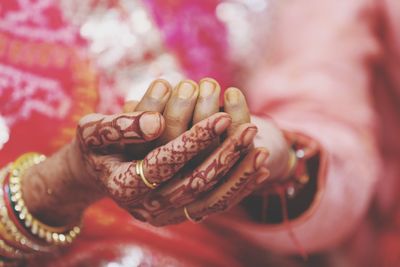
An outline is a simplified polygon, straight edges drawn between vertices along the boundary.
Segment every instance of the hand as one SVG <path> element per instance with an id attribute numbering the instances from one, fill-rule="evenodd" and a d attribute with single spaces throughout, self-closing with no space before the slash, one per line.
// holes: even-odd
<path id="1" fill-rule="evenodd" d="M 207 196 L 209 203 L 218 201 L 223 197 L 228 204 L 223 206 L 219 211 L 235 203 L 244 196 L 255 181 L 259 183 L 266 178 L 268 173 L 260 162 L 268 156 L 264 149 L 253 149 L 240 164 L 234 167 L 236 161 L 250 149 L 256 130 L 253 124 L 245 124 L 237 127 L 241 122 L 235 114 L 232 125 L 230 116 L 225 113 L 219 113 L 206 117 L 217 110 L 219 94 L 219 87 L 216 82 L 209 79 L 215 86 L 212 94 L 207 96 L 203 90 L 208 90 L 204 80 L 200 84 L 200 90 L 194 82 L 187 82 L 194 85 L 194 92 L 191 97 L 182 98 L 174 91 L 168 100 L 162 100 L 165 106 L 171 105 L 172 111 L 162 106 L 166 120 L 158 113 L 137 111 L 129 113 L 110 116 L 95 114 L 84 117 L 79 124 L 76 139 L 42 163 L 29 169 L 23 179 L 23 193 L 29 210 L 38 218 L 45 222 L 55 226 L 76 223 L 79 219 L 84 209 L 94 201 L 106 195 L 110 196 L 139 219 L 146 220 L 155 225 L 177 222 L 182 220 L 182 213 L 178 220 L 167 220 L 164 211 L 175 208 L 171 215 L 182 212 L 181 205 L 192 203 L 201 196 Z M 161 184 L 157 189 L 151 190 L 145 186 L 140 178 L 135 172 L 136 161 L 124 156 L 128 147 L 132 158 L 144 158 L 144 172 L 149 181 Z M 148 144 L 153 140 L 167 143 L 140 157 L 135 153 L 133 144 Z M 226 132 L 228 128 L 229 136 L 216 151 L 210 144 L 217 144 L 222 132 Z M 198 114 L 181 118 L 178 113 L 171 112 L 180 104 L 185 114 Z M 190 124 L 207 116 L 189 130 L 179 135 Z M 151 205 L 150 199 L 157 199 L 158 203 L 162 203 L 158 208 Z M 230 190 L 236 192 L 233 199 L 224 197 Z M 193 163 L 200 162 L 194 171 L 190 170 Z M 210 153 L 201 155 L 206 149 Z M 175 100 L 176 105 L 168 104 Z M 181 169 L 184 165 L 190 169 Z M 197 157 L 196 162 L 190 159 Z M 229 106 L 224 107 L 229 111 Z M 229 176 L 224 175 L 229 172 Z"/>
<path id="2" fill-rule="evenodd" d="M 179 170 L 185 165 L 190 167 L 189 161 L 196 155 L 199 162 L 201 150 L 210 149 L 210 144 L 218 144 L 218 135 L 227 130 L 231 121 L 229 115 L 222 113 L 217 113 L 220 91 L 219 86 L 214 80 L 205 79 L 200 82 L 200 86 L 191 81 L 183 81 L 172 93 L 168 83 L 159 79 L 154 82 L 142 100 L 136 105 L 129 104 L 125 111 L 135 110 L 128 121 L 127 114 L 106 117 L 97 115 L 90 115 L 81 120 L 78 132 L 83 154 L 88 163 L 86 168 L 92 173 L 91 177 L 100 177 L 100 182 L 111 197 L 133 214 L 137 219 L 146 220 L 142 213 L 136 207 L 149 205 L 142 200 L 158 198 L 160 192 L 176 187 L 187 187 L 188 191 L 184 194 L 175 194 L 177 203 L 183 203 L 201 193 L 211 189 L 231 168 L 234 163 L 249 150 L 256 132 L 254 125 L 245 124 L 237 129 L 231 128 L 231 134 L 213 155 L 206 158 L 194 172 Z M 157 144 L 169 143 L 156 148 L 144 157 L 144 175 L 151 182 L 162 184 L 159 188 L 152 190 L 145 186 L 138 175 L 134 172 L 136 161 L 128 162 L 121 156 L 128 147 L 131 158 L 138 158 L 136 151 L 143 153 L 143 147 L 134 144 L 151 138 L 127 139 L 122 129 L 129 129 L 128 136 L 142 136 L 136 129 L 133 134 L 131 125 L 138 125 L 129 121 L 135 121 L 143 113 L 139 109 L 164 112 L 165 122 L 165 129 Z M 121 125 L 120 120 L 130 124 L 115 131 L 115 125 Z M 184 132 L 189 124 L 193 124 L 199 121 L 191 130 Z M 155 216 L 160 210 L 149 211 L 150 216 Z M 182 185 L 179 177 L 188 177 L 182 181 L 188 184 Z M 112 124 L 115 134 L 109 133 Z M 196 189 L 188 188 L 195 184 Z M 250 158 L 256 157 L 255 151 Z M 197 177 L 201 172 L 204 177 Z M 110 152 L 118 154 L 109 156 Z"/>
<path id="3" fill-rule="evenodd" d="M 192 161 L 172 179 L 164 185 L 144 197 L 144 201 L 140 202 L 129 210 L 137 218 L 155 225 L 162 225 L 181 222 L 186 219 L 182 209 L 186 205 L 192 217 L 197 218 L 225 210 L 233 206 L 251 192 L 268 177 L 268 170 L 263 166 L 268 156 L 268 152 L 261 148 L 252 148 L 253 139 L 256 133 L 256 128 L 249 123 L 250 117 L 245 99 L 242 93 L 237 88 L 231 88 L 226 91 L 224 108 L 232 118 L 232 123 L 227 130 L 228 138 L 215 150 L 218 140 L 213 141 L 214 146 L 208 148 L 208 153 L 196 157 L 196 161 Z M 166 130 L 160 142 L 165 142 L 184 131 L 190 123 L 204 118 L 218 111 L 218 102 L 220 91 L 218 83 L 211 79 L 204 79 L 200 82 L 199 93 L 195 83 L 187 81 L 181 83 L 168 100 L 166 96 L 170 91 L 168 83 L 164 81 L 156 81 L 139 104 L 131 102 L 126 105 L 126 110 L 150 109 L 163 112 L 166 119 Z M 179 90 L 182 90 L 182 85 L 189 88 L 189 83 L 194 91 L 187 100 L 179 99 Z M 165 94 L 156 100 L 150 96 L 155 86 L 160 86 L 163 85 Z M 214 89 L 210 95 L 206 94 L 203 90 L 210 92 L 210 88 Z"/>
<path id="4" fill-rule="evenodd" d="M 120 205 L 130 210 L 132 206 L 142 201 L 145 195 L 152 192 L 135 172 L 137 161 L 126 158 L 123 152 L 128 144 L 146 143 L 160 136 L 165 126 L 165 121 L 159 113 L 153 112 L 134 112 L 109 116 L 98 114 L 86 115 L 79 123 L 76 139 L 43 162 L 30 168 L 22 177 L 23 181 L 22 192 L 28 208 L 35 217 L 48 224 L 56 226 L 74 224 L 78 223 L 85 208 L 95 201 L 105 196 L 110 196 Z M 145 175 L 150 182 L 155 182 L 161 185 L 177 173 L 179 169 L 210 144 L 230 125 L 230 116 L 224 113 L 218 113 L 196 124 L 190 129 L 171 141 L 146 155 L 144 159 L 144 169 Z"/>
<path id="5" fill-rule="evenodd" d="M 152 189 L 147 186 L 135 170 L 137 160 L 130 161 L 125 158 L 123 152 L 126 145 L 132 144 L 143 143 L 158 137 L 164 128 L 164 121 L 159 113 L 149 112 L 135 112 L 109 116 L 94 114 L 88 115 L 81 120 L 78 127 L 77 138 L 79 145 L 79 150 L 82 156 L 84 173 L 88 173 L 88 180 L 96 180 L 103 190 L 119 204 L 129 210 L 132 206 L 142 202 L 144 195 L 153 193 Z M 217 113 L 196 124 L 192 128 L 166 144 L 157 148 L 146 155 L 143 160 L 144 175 L 150 183 L 161 185 L 170 179 L 186 164 L 196 155 L 211 144 L 219 135 L 225 131 L 230 124 L 231 118 L 226 113 Z"/>

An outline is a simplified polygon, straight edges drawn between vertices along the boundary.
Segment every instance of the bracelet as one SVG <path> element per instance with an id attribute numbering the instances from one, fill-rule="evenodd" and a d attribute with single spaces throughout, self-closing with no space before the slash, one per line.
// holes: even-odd
<path id="1" fill-rule="evenodd" d="M 23 199 L 21 189 L 21 178 L 27 169 L 45 160 L 45 156 L 37 153 L 26 153 L 18 158 L 12 165 L 10 172 L 9 185 L 9 197 L 12 208 L 21 225 L 32 235 L 49 244 L 62 245 L 71 243 L 76 238 L 80 232 L 80 226 L 66 227 L 54 227 L 44 224 L 33 216 L 28 210 Z"/>
<path id="2" fill-rule="evenodd" d="M 297 157 L 295 151 L 294 152 L 293 148 L 289 148 L 288 155 L 289 153 L 289 157 L 287 165 L 287 169 L 285 173 L 284 177 L 289 178 L 287 177 L 291 177 L 295 170 L 297 165 Z"/>
<path id="3" fill-rule="evenodd" d="M 18 248 L 32 252 L 49 252 L 54 248 L 49 246 L 44 246 L 35 241 L 26 234 L 26 231 L 21 231 L 18 227 L 11 219 L 13 214 L 9 214 L 10 212 L 7 208 L 6 202 L 6 198 L 8 198 L 6 188 L 4 184 L 5 179 L 8 178 L 7 176 L 10 166 L 7 166 L 2 170 L 0 172 L 0 220 L 1 224 L 0 225 L 3 229 L 1 236 L 5 239 L 5 241 L 13 242 L 13 246 Z"/>
<path id="4" fill-rule="evenodd" d="M 0 231 L 2 239 L 0 239 L 0 254 L 2 259 L 5 258 L 10 260 L 15 259 L 20 259 L 26 256 L 21 249 L 17 248 L 16 248 L 10 244 L 7 243 L 5 239 L 7 239 L 8 242 L 12 242 L 12 239 L 13 235 L 9 233 L 6 229 L 5 225 L 3 222 L 3 217 L 1 217 Z M 7 170 L 7 167 L 1 170 L 0 171 L 0 180 L 2 181 L 7 174 L 8 168 Z M 3 210 L 4 206 L 0 201 L 0 209 Z M 2 196 L 2 194 L 0 198 L 1 200 Z M 0 190 L 1 192 L 1 187 Z"/>

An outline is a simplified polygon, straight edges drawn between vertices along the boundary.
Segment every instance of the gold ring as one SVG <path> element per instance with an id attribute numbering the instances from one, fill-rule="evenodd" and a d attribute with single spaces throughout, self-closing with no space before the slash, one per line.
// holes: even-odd
<path id="1" fill-rule="evenodd" d="M 139 175 L 143 182 L 147 187 L 151 189 L 155 189 L 158 185 L 157 183 L 153 182 L 154 183 L 149 182 L 145 176 L 144 177 L 143 164 L 143 160 L 138 160 L 135 167 L 136 167 L 136 174 Z"/>
<path id="2" fill-rule="evenodd" d="M 203 219 L 199 218 L 201 219 L 193 219 L 190 215 L 186 206 L 183 208 L 184 214 L 187 219 L 188 220 L 193 223 L 197 223 L 201 221 Z"/>

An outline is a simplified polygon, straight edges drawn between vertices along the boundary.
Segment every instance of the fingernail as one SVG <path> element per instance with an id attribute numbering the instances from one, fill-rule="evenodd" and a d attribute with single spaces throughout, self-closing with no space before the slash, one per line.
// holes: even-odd
<path id="1" fill-rule="evenodd" d="M 258 169 L 263 165 L 266 165 L 266 161 L 268 157 L 268 152 L 264 151 L 260 151 L 256 157 L 255 164 L 255 168 Z"/>
<path id="2" fill-rule="evenodd" d="M 184 81 L 180 83 L 178 87 L 178 96 L 183 99 L 188 99 L 192 97 L 195 92 L 196 87 L 195 86 L 192 82 L 186 81 Z"/>
<path id="3" fill-rule="evenodd" d="M 209 96 L 212 95 L 216 87 L 216 84 L 213 82 L 209 80 L 202 80 L 200 84 L 200 97 L 204 98 Z"/>
<path id="4" fill-rule="evenodd" d="M 146 112 L 141 115 L 139 122 L 139 125 L 142 132 L 145 136 L 145 137 L 152 138 L 158 136 L 162 127 L 161 128 L 162 120 L 161 122 L 162 119 L 160 114 L 156 112 Z"/>
<path id="5" fill-rule="evenodd" d="M 224 132 L 229 126 L 231 121 L 230 117 L 226 116 L 224 116 L 219 119 L 214 126 L 214 132 L 218 135 Z"/>
<path id="6" fill-rule="evenodd" d="M 252 143 L 255 136 L 257 132 L 257 128 L 255 127 L 249 127 L 245 132 L 242 141 L 243 145 L 246 146 L 250 145 Z"/>
<path id="7" fill-rule="evenodd" d="M 227 100 L 230 105 L 235 105 L 239 104 L 240 99 L 241 95 L 237 89 L 233 89 L 229 91 L 228 90 L 227 96 Z"/>
<path id="8" fill-rule="evenodd" d="M 150 93 L 150 97 L 157 99 L 162 99 L 168 91 L 168 89 L 164 82 L 160 81 L 156 81 L 152 86 Z"/>

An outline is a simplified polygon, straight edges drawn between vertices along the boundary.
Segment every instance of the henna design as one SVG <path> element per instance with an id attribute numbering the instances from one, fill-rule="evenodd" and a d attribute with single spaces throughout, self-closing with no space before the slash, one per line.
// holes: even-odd
<path id="1" fill-rule="evenodd" d="M 140 119 L 146 112 L 142 112 L 134 115 L 129 115 L 125 114 L 116 116 L 105 116 L 98 114 L 92 114 L 87 116 L 82 119 L 78 127 L 77 134 L 83 149 L 83 151 L 91 150 L 95 151 L 96 150 L 103 149 L 110 145 L 122 146 L 123 144 L 145 142 L 148 138 L 141 130 L 139 123 Z M 160 131 L 162 130 L 160 126 Z"/>
<path id="2" fill-rule="evenodd" d="M 258 176 L 259 177 L 258 173 L 256 170 L 243 173 L 235 183 L 224 192 L 216 196 L 212 195 L 200 202 L 189 206 L 190 214 L 192 218 L 197 218 L 200 220 L 204 219 L 212 214 L 223 212 L 228 210 L 234 206 L 250 193 L 254 190 L 256 183 L 254 182 Z M 152 220 L 151 223 L 156 226 L 161 226 L 180 223 L 187 220 L 183 212 L 182 207 L 175 209 L 171 209 Z M 264 173 L 260 175 L 267 175 Z"/>
<path id="3" fill-rule="evenodd" d="M 132 134 L 132 131 L 140 131 L 138 121 L 140 116 L 132 117 L 130 123 L 126 122 L 127 115 L 114 117 L 113 120 L 105 121 L 103 117 L 94 122 L 81 123 L 78 133 L 80 139 L 83 158 L 92 177 L 98 180 L 104 192 L 111 196 L 118 204 L 130 211 L 132 206 L 142 200 L 150 190 L 136 173 L 135 167 L 137 161 L 125 162 L 121 154 L 113 155 L 103 155 L 99 153 L 94 153 L 93 150 L 102 149 L 106 148 L 111 144 L 117 144 L 129 142 L 131 137 L 135 140 L 144 140 L 144 138 L 140 139 L 143 134 Z M 229 126 L 230 121 L 230 117 L 224 113 L 219 113 L 197 124 L 184 134 L 167 144 L 152 151 L 144 160 L 144 170 L 146 178 L 150 181 L 159 175 L 161 179 L 157 180 L 157 182 L 163 181 L 176 174 L 179 169 L 203 149 L 209 146 L 218 135 Z M 146 208 L 150 210 L 159 208 L 159 204 L 155 201 L 149 201 Z M 117 128 L 111 131 L 110 128 Z M 124 127 L 120 127 L 123 123 Z M 127 131 L 129 134 L 127 139 Z"/>
<path id="4" fill-rule="evenodd" d="M 256 129 L 255 127 L 248 127 L 238 136 L 233 136 L 225 141 L 221 148 L 216 151 L 213 156 L 198 168 L 196 168 L 192 174 L 186 177 L 181 181 L 176 182 L 171 188 L 162 190 L 160 193 L 162 197 L 167 198 L 172 205 L 183 205 L 191 201 L 202 192 L 206 191 L 215 185 L 232 167 L 240 157 L 242 155 L 247 152 L 250 142 L 245 142 L 243 137 L 251 136 L 250 139 L 255 135 Z"/>
<path id="5" fill-rule="evenodd" d="M 246 153 L 256 132 L 256 127 L 248 125 L 237 132 L 239 133 L 226 140 L 222 146 L 207 160 L 199 167 L 197 168 L 189 175 L 180 180 L 175 179 L 169 186 L 162 189 L 157 193 L 147 197 L 140 205 L 133 207 L 133 212 L 139 214 L 148 221 L 152 221 L 154 217 L 168 209 L 174 207 L 179 207 L 191 202 L 202 193 L 214 187 L 217 182 L 221 180 L 242 155 Z"/>
<path id="6" fill-rule="evenodd" d="M 211 163 L 206 162 L 203 166 L 195 169 L 193 173 L 177 183 L 177 185 L 173 186 L 170 190 L 162 192 L 161 196 L 168 199 L 170 204 L 174 206 L 179 206 L 188 203 L 201 193 L 211 188 L 227 173 L 240 157 L 246 148 L 242 147 L 239 143 L 240 141 L 236 139 L 231 139 L 228 145 L 222 149 L 217 154 L 215 159 L 212 159 Z"/>
<path id="7" fill-rule="evenodd" d="M 229 126 L 230 117 L 224 114 L 220 113 L 200 122 L 179 137 L 165 145 L 154 150 L 144 159 L 145 171 L 146 178 L 152 183 L 156 177 L 158 183 L 162 182 L 174 176 L 176 179 L 179 175 L 175 175 L 180 170 L 184 165 L 201 151 L 209 146 L 221 132 Z M 166 203 L 161 203 L 157 197 L 153 197 L 157 194 L 152 194 L 149 196 L 144 196 L 146 201 L 141 201 L 146 212 L 139 210 L 134 206 L 136 203 L 135 199 L 127 200 L 125 203 L 126 206 L 131 206 L 130 211 L 134 214 L 141 214 L 137 217 L 149 218 L 149 214 L 156 212 L 164 207 Z M 217 125 L 224 125 L 222 128 Z"/>
<path id="8" fill-rule="evenodd" d="M 177 172 L 190 160 L 200 152 L 206 148 L 217 138 L 220 133 L 215 130 L 216 126 L 219 124 L 225 124 L 230 122 L 230 116 L 219 113 L 207 119 L 202 121 L 195 125 L 191 129 L 162 147 L 157 148 L 150 152 L 144 159 L 145 175 L 149 180 L 151 182 L 155 182 L 160 183 L 172 177 Z"/>
<path id="9" fill-rule="evenodd" d="M 225 211 L 234 206 L 255 189 L 258 185 L 264 181 L 269 174 L 268 170 L 262 165 L 266 158 L 264 154 L 263 160 L 258 161 L 258 156 L 262 153 L 266 153 L 256 149 L 243 160 L 242 164 L 237 167 L 228 181 L 220 186 L 220 188 L 216 189 L 206 197 L 199 201 L 193 203 L 188 206 L 188 209 L 192 218 L 204 218 L 211 214 Z M 151 223 L 158 226 L 178 223 L 186 220 L 181 206 L 162 213 L 151 221 Z"/>

